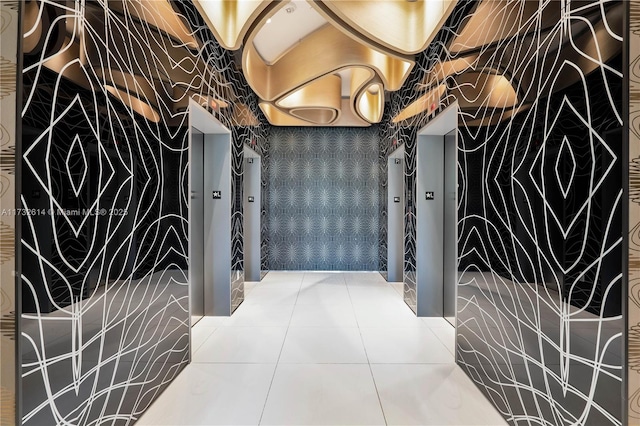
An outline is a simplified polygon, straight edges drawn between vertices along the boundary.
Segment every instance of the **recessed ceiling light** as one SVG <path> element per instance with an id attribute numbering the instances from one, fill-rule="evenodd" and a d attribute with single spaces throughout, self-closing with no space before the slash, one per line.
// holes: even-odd
<path id="1" fill-rule="evenodd" d="M 297 8 L 295 4 L 295 3 L 290 2 L 285 9 L 285 11 L 289 14 L 293 13 L 296 9 Z"/>

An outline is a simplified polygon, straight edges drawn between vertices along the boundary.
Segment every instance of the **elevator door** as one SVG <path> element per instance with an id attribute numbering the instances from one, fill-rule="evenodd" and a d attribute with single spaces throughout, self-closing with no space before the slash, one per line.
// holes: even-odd
<path id="1" fill-rule="evenodd" d="M 388 169 L 388 228 L 387 279 L 391 282 L 401 282 L 403 279 L 404 257 L 404 161 L 402 157 L 404 156 L 404 149 L 400 147 L 397 157 L 389 158 Z"/>
<path id="2" fill-rule="evenodd" d="M 261 269 L 261 230 L 260 226 L 261 214 L 261 168 L 260 157 L 252 150 L 245 148 L 244 173 L 244 195 L 243 199 L 244 217 L 244 255 L 245 277 L 245 281 L 260 281 Z"/>
<path id="3" fill-rule="evenodd" d="M 444 173 L 443 234 L 443 316 L 450 323 L 455 326 L 455 313 L 456 305 L 455 300 L 456 296 L 457 274 L 457 205 L 457 186 L 456 182 L 457 174 L 457 131 L 455 130 L 444 136 L 444 162 L 443 173 Z"/>
<path id="4" fill-rule="evenodd" d="M 190 240 L 191 250 L 190 257 L 191 279 L 190 291 L 191 299 L 191 320 L 193 325 L 199 321 L 204 315 L 204 195 L 204 135 L 196 129 L 192 127 L 191 132 L 191 156 L 190 161 L 191 195 L 190 218 L 191 236 L 195 237 Z"/>

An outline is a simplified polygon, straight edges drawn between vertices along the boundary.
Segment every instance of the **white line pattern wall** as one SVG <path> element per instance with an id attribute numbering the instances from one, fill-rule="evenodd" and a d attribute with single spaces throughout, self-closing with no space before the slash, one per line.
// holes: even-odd
<path id="1" fill-rule="evenodd" d="M 23 143 L 22 206 L 33 213 L 24 217 L 22 231 L 23 274 L 22 339 L 23 422 L 27 425 L 60 424 L 86 425 L 97 424 L 125 425 L 133 422 L 187 363 L 189 347 L 187 228 L 188 209 L 187 114 L 185 107 L 190 97 L 207 104 L 220 121 L 232 130 L 233 205 L 232 238 L 233 303 L 236 307 L 243 300 L 242 229 L 242 153 L 245 142 L 261 150 L 267 132 L 255 99 L 229 53 L 221 49 L 190 2 L 126 1 L 34 2 L 22 4 L 39 18 L 24 21 L 25 33 L 23 108 Z"/>
<path id="2" fill-rule="evenodd" d="M 580 425 L 622 424 L 622 204 L 622 78 L 623 4 L 615 1 L 569 2 L 486 1 L 460 3 L 435 41 L 420 57 L 405 89 L 391 96 L 391 107 L 382 133 L 388 143 L 395 138 L 405 145 L 407 201 L 416 196 L 416 132 L 432 118 L 431 106 L 424 101 L 425 111 L 395 124 L 390 120 L 423 95 L 443 88 L 443 94 L 432 110 L 435 114 L 456 100 L 459 105 L 458 197 L 458 238 L 457 361 L 511 424 Z M 415 307 L 415 262 L 415 209 L 409 202 L 406 207 L 405 301 Z"/>

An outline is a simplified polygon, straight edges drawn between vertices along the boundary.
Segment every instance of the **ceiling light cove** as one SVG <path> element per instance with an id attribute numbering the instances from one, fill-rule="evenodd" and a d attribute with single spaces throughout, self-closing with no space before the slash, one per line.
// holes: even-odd
<path id="1" fill-rule="evenodd" d="M 381 120 L 384 110 L 385 92 L 400 90 L 414 64 L 414 54 L 425 49 L 453 9 L 457 0 L 420 0 L 413 2 L 402 0 L 355 1 L 347 0 L 334 1 L 222 0 L 194 0 L 208 25 L 222 46 L 235 50 L 242 47 L 242 68 L 248 83 L 260 99 L 260 107 L 271 124 L 285 126 L 368 126 Z"/>

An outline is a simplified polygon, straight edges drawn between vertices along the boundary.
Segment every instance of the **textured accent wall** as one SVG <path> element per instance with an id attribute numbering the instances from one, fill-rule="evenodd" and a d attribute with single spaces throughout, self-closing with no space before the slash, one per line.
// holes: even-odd
<path id="1" fill-rule="evenodd" d="M 622 78 L 623 2 L 567 2 L 487 1 L 483 2 L 460 2 L 433 44 L 421 55 L 404 91 L 391 95 L 391 107 L 383 131 L 384 139 L 405 143 L 407 201 L 416 196 L 416 133 L 439 111 L 456 101 L 459 106 L 458 130 L 459 230 L 458 246 L 457 361 L 511 424 L 622 424 L 622 376 L 623 360 L 622 276 L 623 136 Z M 405 301 L 415 308 L 416 268 L 415 207 L 408 201 L 405 225 Z M 395 124 L 391 119 L 422 96 L 441 89 L 443 93 L 432 112 L 429 103 L 423 102 L 425 111 Z"/>
<path id="2" fill-rule="evenodd" d="M 230 54 L 218 45 L 190 2 L 135 1 L 26 2 L 24 63 L 22 204 L 35 213 L 24 218 L 22 229 L 22 379 L 22 418 L 25 425 L 82 424 L 131 424 L 187 363 L 189 354 L 188 275 L 188 115 L 185 108 L 190 97 L 206 104 L 224 125 L 232 130 L 232 239 L 233 303 L 236 307 L 243 300 L 242 245 L 242 174 L 243 144 L 251 144 L 261 151 L 267 132 L 255 99 Z"/>
<path id="3" fill-rule="evenodd" d="M 4 1 L 0 1 L 0 77 L 0 130 L 0 361 L 0 425 L 14 425 L 16 420 L 16 379 L 18 373 L 16 367 L 16 322 L 17 302 L 15 288 L 16 252 L 15 247 L 17 215 L 14 210 L 16 206 L 16 112 L 17 72 L 19 29 L 19 1 Z"/>
<path id="4" fill-rule="evenodd" d="M 366 129 L 340 128 L 272 128 L 269 137 L 270 151 L 268 175 L 269 211 L 267 216 L 269 265 L 269 270 L 379 270 L 379 240 L 380 178 L 378 129 L 374 126 Z"/>

